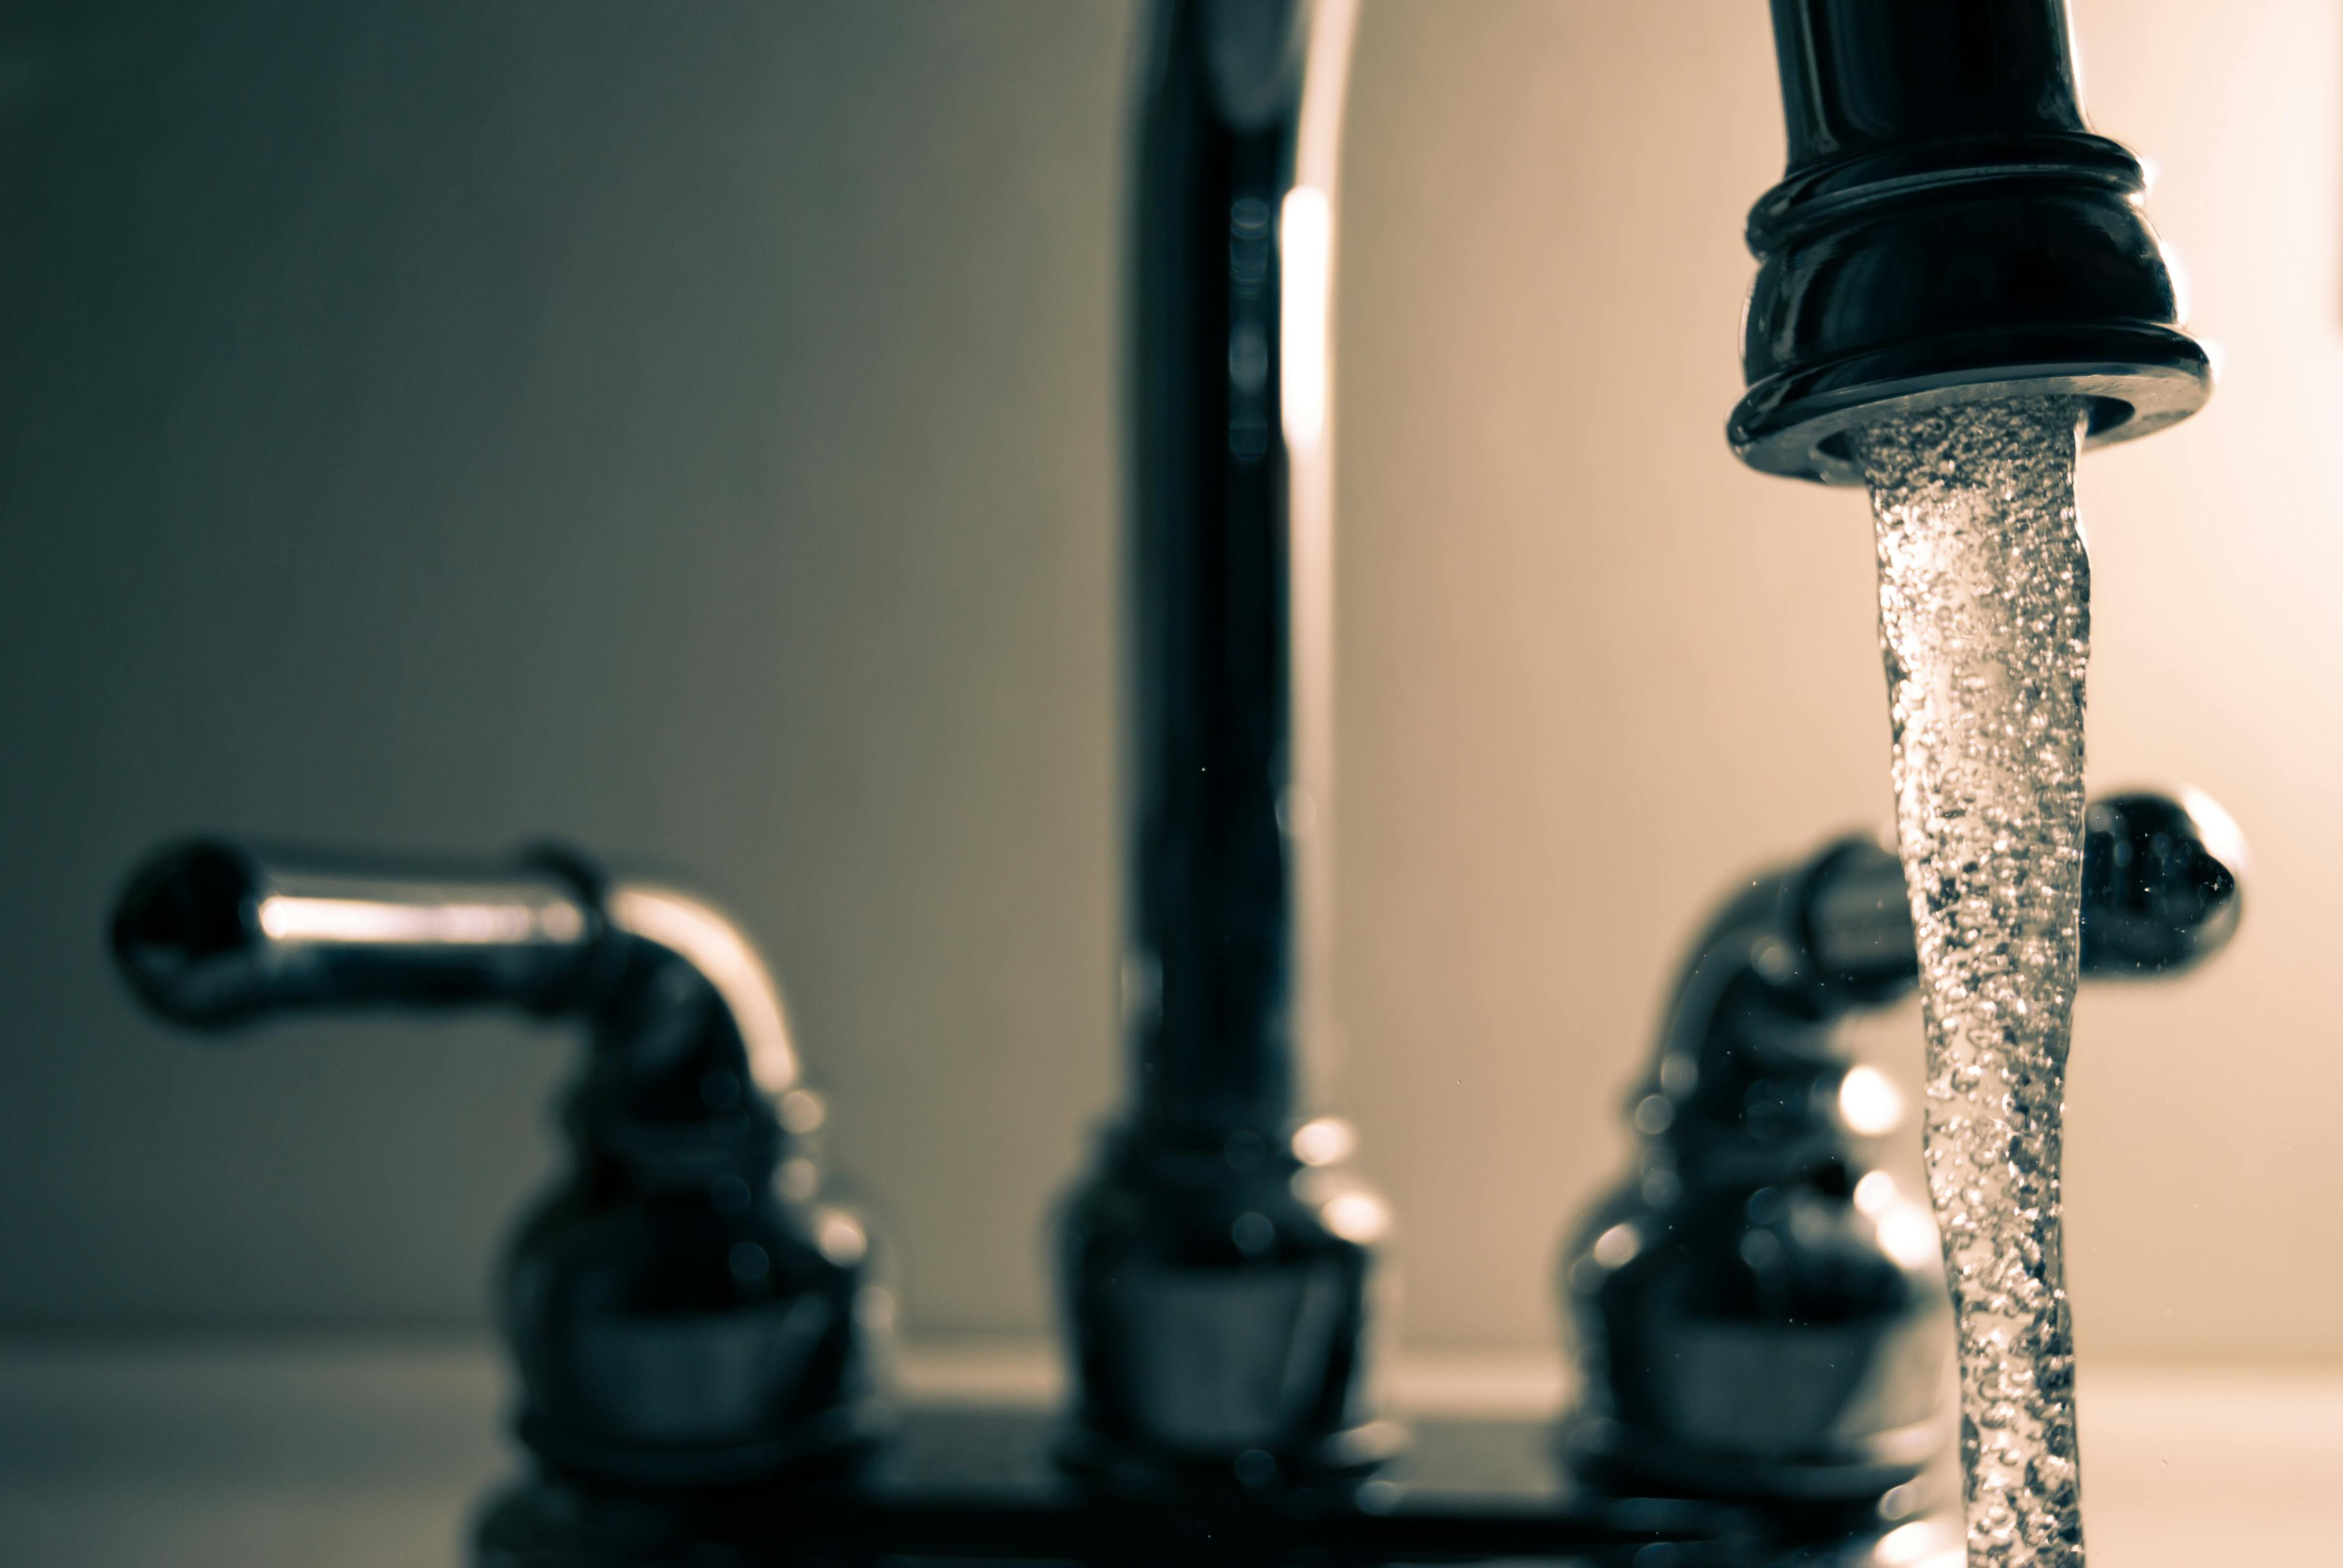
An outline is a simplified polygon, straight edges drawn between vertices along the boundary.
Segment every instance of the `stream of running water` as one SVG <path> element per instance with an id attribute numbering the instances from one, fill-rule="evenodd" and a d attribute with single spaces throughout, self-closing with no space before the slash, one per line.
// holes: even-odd
<path id="1" fill-rule="evenodd" d="M 1898 417 L 1859 432 L 1853 444 L 1870 487 L 1877 538 L 1881 642 L 1890 690 L 1899 847 L 1918 940 L 1926 1046 L 1924 1153 L 1955 1309 L 1962 1392 L 1961 1440 L 1970 1568 L 2079 1568 L 2084 1560 L 2073 1382 L 2074 1350 L 2061 1235 L 2061 1109 L 2077 969 L 2084 814 L 2084 696 L 2088 648 L 2087 564 L 2073 498 L 2081 401 L 2064 397 L 1958 405 Z"/>

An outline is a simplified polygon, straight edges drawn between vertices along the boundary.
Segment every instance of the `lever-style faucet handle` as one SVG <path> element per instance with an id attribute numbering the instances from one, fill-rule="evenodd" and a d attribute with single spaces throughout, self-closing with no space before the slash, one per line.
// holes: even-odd
<path id="1" fill-rule="evenodd" d="M 574 1155 L 568 1173 L 520 1225 L 502 1268 L 501 1316 L 523 1387 L 520 1435 L 550 1471 L 635 1485 L 727 1485 L 801 1472 L 856 1453 L 880 1425 L 872 1343 L 891 1309 L 873 1277 L 866 1225 L 822 1199 L 810 1141 L 821 1103 L 800 1085 L 779 990 L 756 948 L 736 924 L 692 894 L 659 883 L 612 879 L 578 854 L 550 849 L 506 864 L 400 861 L 202 839 L 173 845 L 144 862 L 126 883 L 111 926 L 116 957 L 139 999 L 156 1014 L 193 1028 L 221 1029 L 294 1011 L 498 1003 L 581 1019 L 591 1040 L 562 1118 Z"/>
<path id="2" fill-rule="evenodd" d="M 499 1001 L 541 1006 L 555 1004 L 583 973 L 603 927 L 587 888 L 550 864 L 395 865 L 200 839 L 166 848 L 135 870 L 116 905 L 111 941 L 122 971 L 146 1007 L 176 1023 L 221 1028 L 300 1008 Z"/>
<path id="3" fill-rule="evenodd" d="M 2178 972 L 2220 950 L 2236 933 L 2242 911 L 2243 838 L 2225 810 L 2198 790 L 2183 790 L 2177 796 L 2139 790 L 2099 798 L 2090 804 L 2086 817 L 2079 960 L 2081 974 L 2090 978 L 2134 978 Z M 1899 990 L 1916 979 L 1917 966 L 1908 900 L 1897 858 L 1874 840 L 1855 839 L 1827 850 L 1809 869 L 1802 897 L 1804 942 L 1816 973 L 1854 990 Z"/>
<path id="4" fill-rule="evenodd" d="M 1927 1210 L 1867 1162 L 1861 1138 L 1886 1132 L 1900 1114 L 1899 1099 L 1880 1074 L 1848 1059 L 1836 1034 L 1845 1016 L 1909 991 L 1918 977 L 1911 908 L 1898 859 L 1874 839 L 1855 836 L 1742 887 L 1709 923 L 1683 970 L 1653 1071 L 1634 1092 L 1633 1120 L 1643 1139 L 1636 1166 L 1590 1211 L 1564 1254 L 1562 1289 L 1584 1378 L 1564 1450 L 1581 1473 L 1605 1485 L 1809 1505 L 1834 1499 L 1879 1523 L 1917 1495 L 1909 1486 L 1951 1432 L 1939 1402 L 1945 1301 L 1935 1229 Z M 2234 824 L 2209 799 L 2187 791 L 2104 796 L 2088 808 L 2082 873 L 2080 970 L 2092 978 L 2172 974 L 2219 950 L 2238 927 L 2244 848 Z"/>
<path id="5" fill-rule="evenodd" d="M 2081 942 L 2084 973 L 2107 977 L 2157 975 L 2184 970 L 2218 950 L 2235 935 L 2241 920 L 2247 857 L 2244 837 L 2224 809 L 2200 791 L 2187 789 L 2175 797 L 2136 791 L 2094 800 L 2087 815 Z"/>

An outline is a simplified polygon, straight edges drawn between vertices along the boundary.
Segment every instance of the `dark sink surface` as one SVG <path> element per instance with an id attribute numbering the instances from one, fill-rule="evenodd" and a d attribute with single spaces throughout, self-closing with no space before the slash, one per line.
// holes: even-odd
<path id="1" fill-rule="evenodd" d="M 492 1502 L 481 1518 L 479 1561 L 488 1568 L 615 1568 L 618 1564 L 910 1562 L 1313 1564 L 1443 1562 L 1631 1563 L 1636 1568 L 1736 1568 L 1743 1563 L 1866 1562 L 1877 1531 L 1787 1543 L 1765 1541 L 1775 1523 L 1692 1502 L 1595 1497 L 1561 1485 L 1547 1457 L 1550 1427 L 1529 1420 L 1436 1420 L 1413 1422 L 1406 1457 L 1353 1493 L 1302 1490 L 1272 1497 L 1229 1494 L 1111 1501 L 1081 1491 L 1051 1463 L 1054 1417 L 1035 1408 L 953 1406 L 910 1410 L 897 1434 L 858 1481 L 837 1486 L 652 1498 L 539 1479 L 518 1483 Z"/>

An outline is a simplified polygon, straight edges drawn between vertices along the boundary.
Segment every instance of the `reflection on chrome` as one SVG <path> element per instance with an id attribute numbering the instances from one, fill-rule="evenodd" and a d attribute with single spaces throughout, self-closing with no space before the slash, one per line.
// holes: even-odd
<path id="1" fill-rule="evenodd" d="M 1328 327 L 1331 306 L 1332 207 L 1325 191 L 1304 186 L 1289 190 L 1282 203 L 1279 232 L 1284 296 L 1281 305 L 1282 414 L 1287 441 L 1295 447 L 1313 447 L 1324 433 L 1329 372 Z"/>
<path id="2" fill-rule="evenodd" d="M 1355 1145 L 1355 1136 L 1347 1122 L 1333 1117 L 1322 1117 L 1305 1123 L 1294 1132 L 1291 1144 L 1295 1157 L 1306 1165 L 1314 1167 L 1339 1163 L 1348 1158 Z"/>
<path id="3" fill-rule="evenodd" d="M 863 1226 L 850 1215 L 838 1210 L 827 1210 L 820 1214 L 815 1225 L 816 1241 L 825 1256 L 840 1266 L 850 1266 L 860 1262 L 868 1250 L 868 1237 Z"/>
<path id="4" fill-rule="evenodd" d="M 2228 869 L 2232 875 L 2241 879 L 2249 872 L 2250 863 L 2245 836 L 2233 817 L 2217 801 L 2199 789 L 2184 785 L 2177 792 L 2178 801 L 2187 819 L 2193 824 L 2203 850 Z"/>
<path id="5" fill-rule="evenodd" d="M 1926 1268 L 1938 1258 L 1939 1236 L 1932 1217 L 1916 1203 L 1895 1203 L 1877 1221 L 1877 1238 L 1882 1251 L 1910 1270 Z"/>
<path id="6" fill-rule="evenodd" d="M 586 919 L 577 905 L 569 901 L 417 904 L 386 903 L 357 899 L 277 895 L 261 900 L 256 917 L 262 933 L 278 941 L 456 945 L 541 941 L 572 943 L 585 934 Z"/>
<path id="7" fill-rule="evenodd" d="M 1904 1095 L 1884 1073 L 1870 1065 L 1856 1065 L 1845 1075 L 1838 1092 L 1838 1111 L 1849 1131 L 1860 1136 L 1877 1137 L 1892 1131 L 1903 1120 L 1905 1106 Z"/>
<path id="8" fill-rule="evenodd" d="M 1922 1520 L 1898 1526 L 1881 1538 L 1873 1548 L 1872 1559 L 1878 1568 L 1961 1568 L 1965 1548 L 1940 1522 Z"/>
<path id="9" fill-rule="evenodd" d="M 621 884 L 608 894 L 604 909 L 614 929 L 659 946 L 684 960 L 710 982 L 729 1010 L 747 1053 L 753 1081 L 769 1095 L 783 1095 L 795 1085 L 799 1070 L 780 993 L 767 966 L 737 927 L 706 903 L 676 890 L 649 885 Z"/>
<path id="10" fill-rule="evenodd" d="M 1342 1239 L 1363 1245 L 1378 1241 L 1390 1231 L 1390 1211 L 1383 1201 L 1373 1193 L 1362 1190 L 1342 1193 L 1326 1202 L 1321 1213 L 1327 1229 Z"/>
<path id="11" fill-rule="evenodd" d="M 1610 1227 L 1597 1237 L 1590 1251 L 1594 1261 L 1606 1269 L 1616 1269 L 1632 1261 L 1642 1250 L 1642 1237 L 1634 1225 L 1623 1222 Z"/>
<path id="12" fill-rule="evenodd" d="M 1875 1220 L 1895 1203 L 1898 1195 L 1893 1177 L 1886 1171 L 1874 1170 L 1865 1174 L 1855 1185 L 1852 1196 L 1856 1211 Z"/>

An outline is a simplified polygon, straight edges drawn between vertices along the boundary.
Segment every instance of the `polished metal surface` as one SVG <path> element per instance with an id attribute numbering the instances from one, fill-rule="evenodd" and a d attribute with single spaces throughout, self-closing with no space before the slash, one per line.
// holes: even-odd
<path id="1" fill-rule="evenodd" d="M 118 901 L 112 936 L 120 966 L 146 1006 L 181 1023 L 219 1028 L 302 1007 L 508 1000 L 542 1006 L 578 981 L 599 932 L 598 918 L 571 879 L 548 867 L 457 868 L 386 865 L 203 839 L 162 852 L 143 865 Z"/>
<path id="2" fill-rule="evenodd" d="M 208 839 L 163 850 L 133 874 L 113 923 L 116 958 L 143 1001 L 173 1020 L 217 1029 L 303 1010 L 504 1003 L 585 1020 L 592 1041 L 564 1108 L 572 1166 L 521 1222 L 501 1269 L 500 1317 L 521 1381 L 521 1437 L 555 1471 L 641 1484 L 693 1486 L 771 1475 L 824 1462 L 870 1439 L 880 1423 L 872 1343 L 891 1309 L 870 1270 L 870 1238 L 859 1217 L 821 1199 L 811 1139 L 823 1119 L 820 1101 L 801 1085 L 780 991 L 756 948 L 729 919 L 693 894 L 659 883 L 611 879 L 580 855 L 551 849 L 509 865 L 447 866 L 273 849 Z"/>
<path id="3" fill-rule="evenodd" d="M 1563 1254 L 1561 1290 L 1582 1371 L 1582 1399 L 1564 1428 L 1566 1455 L 1587 1478 L 1622 1488 L 1806 1506 L 1865 1506 L 1900 1518 L 1928 1501 L 1913 1484 L 1952 1434 L 1940 1398 L 1948 1332 L 1936 1231 L 1927 1207 L 1866 1161 L 1863 1141 L 1892 1131 L 1902 1116 L 1901 1096 L 1880 1072 L 1851 1062 L 1833 1038 L 1841 1019 L 1908 993 L 1917 980 L 1909 902 L 1897 859 L 1872 839 L 1850 839 L 1752 882 L 1715 918 L 1682 970 L 1652 1073 L 1631 1099 L 1630 1120 L 1643 1140 L 1635 1166 L 1580 1225 Z M 2238 927 L 2243 846 L 2227 817 L 2205 797 L 2129 793 L 2095 800 L 2087 816 L 2082 935 L 2086 975 L 2121 978 L 2177 973 L 2221 949 Z"/>
<path id="4" fill-rule="evenodd" d="M 1173 1146 L 1140 1130 L 1108 1136 L 1099 1169 L 1072 1196 L 1060 1220 L 1060 1277 L 1076 1382 L 1075 1424 L 1060 1447 L 1062 1460 L 1109 1491 L 1139 1493 L 1187 1486 L 1267 1489 L 1363 1473 L 1393 1455 L 1403 1434 L 1369 1409 L 1363 1378 L 1373 1309 L 1375 1249 L 1390 1226 L 1384 1202 L 1339 1162 L 1350 1137 L 1341 1123 L 1320 1120 L 1275 1145 L 1242 1133 L 1218 1146 Z"/>
<path id="5" fill-rule="evenodd" d="M 1058 1274 L 1077 1385 L 1064 1461 L 1110 1489 L 1179 1484 L 1271 1486 L 1368 1469 L 1393 1452 L 1396 1430 L 1372 1419 L 1363 1389 L 1375 1248 L 1389 1222 L 1382 1201 L 1342 1167 L 1353 1140 L 1340 1122 L 1310 1119 L 1312 1036 L 1322 1028 L 1331 730 L 1331 301 L 1335 146 L 1354 9 L 1349 0 L 1166 0 L 1148 15 L 1139 95 L 1130 341 L 1131 848 L 1125 1009 L 1132 1066 L 1128 1106 L 1060 1217 Z"/>
<path id="6" fill-rule="evenodd" d="M 1309 538 L 1294 489 L 1324 445 L 1328 190 L 1298 176 L 1305 80 L 1314 42 L 1325 71 L 1327 6 L 1269 0 L 1240 5 L 1171 0 L 1151 12 L 1141 90 L 1130 323 L 1131 856 L 1126 1003 L 1136 1060 L 1133 1114 L 1174 1131 L 1278 1131 L 1296 1109 L 1305 861 L 1315 834 L 1305 747 L 1328 699 L 1322 626 L 1309 618 L 1307 600 L 1324 592 L 1322 543 Z M 1308 410 L 1293 407 L 1296 380 L 1311 384 Z M 1295 266 L 1296 222 L 1311 254 Z M 1315 330 L 1296 330 L 1295 312 L 1315 316 Z M 1312 425 L 1297 443 L 1296 415 Z"/>
<path id="7" fill-rule="evenodd" d="M 2089 399 L 2088 445 L 2131 438 L 2187 417 L 2210 396 L 2210 360 L 2181 326 L 2181 305 L 2158 241 L 2139 203 L 2146 183 L 2138 163 L 2122 146 L 2087 131 L 2077 95 L 2064 0 L 1774 0 L 1773 15 L 1789 143 L 1787 176 L 1752 210 L 1746 237 L 1761 266 L 1744 316 L 1743 358 L 1748 391 L 1728 421 L 1728 440 L 1745 462 L 1767 471 L 1843 483 L 1860 479 L 1843 441 L 1848 430 L 1893 411 L 1969 399 L 2067 393 Z"/>

